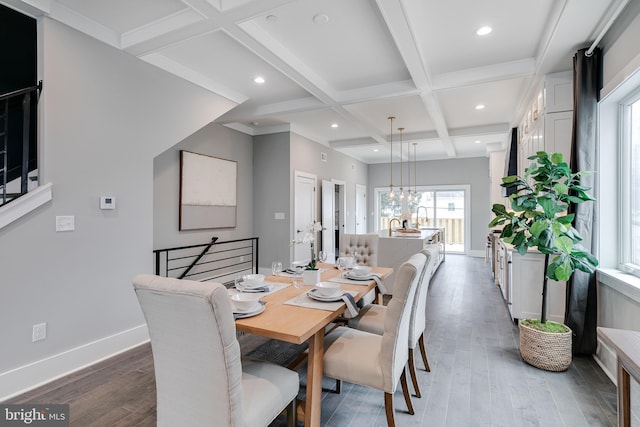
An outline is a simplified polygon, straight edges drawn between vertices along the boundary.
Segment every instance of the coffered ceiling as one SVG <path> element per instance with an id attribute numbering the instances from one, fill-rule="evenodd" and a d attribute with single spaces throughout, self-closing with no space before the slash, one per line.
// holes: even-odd
<path id="1" fill-rule="evenodd" d="M 153 0 L 6 0 L 1 2 L 38 15 L 44 14 L 152 64 L 236 102 L 236 107 L 214 121 L 251 135 L 290 130 L 367 163 L 389 162 L 390 134 L 393 130 L 394 156 L 398 156 L 399 127 L 404 127 L 403 141 L 415 144 L 418 160 L 486 156 L 489 151 L 504 148 L 511 127 L 516 126 L 525 108 L 525 103 L 544 74 L 572 69 L 572 56 L 578 48 L 589 47 L 623 0 Z M 477 28 L 490 25 L 494 31 L 484 37 L 476 35 Z M 396 116 L 391 128 L 388 116 Z M 253 82 L 258 75 L 265 83 Z"/>

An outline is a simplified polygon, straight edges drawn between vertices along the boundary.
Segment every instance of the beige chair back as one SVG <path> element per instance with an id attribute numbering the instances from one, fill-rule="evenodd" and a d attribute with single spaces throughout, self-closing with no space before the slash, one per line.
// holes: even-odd
<path id="1" fill-rule="evenodd" d="M 157 426 L 186 426 L 209 425 L 244 426 L 241 355 L 236 333 L 231 304 L 225 287 L 219 284 L 188 281 L 149 275 L 139 275 L 134 278 L 133 285 L 146 319 L 150 334 L 156 375 L 157 399 Z"/>
<path id="2" fill-rule="evenodd" d="M 361 265 L 376 266 L 378 265 L 378 235 L 374 233 L 368 234 L 344 234 L 342 240 L 340 251 L 340 256 L 348 256 L 355 255 L 356 263 Z"/>
<path id="3" fill-rule="evenodd" d="M 416 347 L 419 339 L 426 327 L 426 306 L 430 277 L 430 272 L 432 256 L 431 252 L 427 250 L 422 250 L 419 252 L 426 256 L 426 261 L 423 269 L 420 275 L 418 287 L 416 292 L 416 296 L 414 300 L 410 323 L 409 342 L 409 348 L 412 349 Z"/>
<path id="4" fill-rule="evenodd" d="M 384 330 L 381 347 L 380 362 L 383 374 L 384 390 L 390 392 L 394 392 L 408 359 L 408 349 L 407 345 L 408 339 L 411 313 L 418 283 L 426 261 L 426 257 L 421 252 L 413 255 L 401 265 L 395 278 L 392 298 L 387 306 L 384 322 Z"/>

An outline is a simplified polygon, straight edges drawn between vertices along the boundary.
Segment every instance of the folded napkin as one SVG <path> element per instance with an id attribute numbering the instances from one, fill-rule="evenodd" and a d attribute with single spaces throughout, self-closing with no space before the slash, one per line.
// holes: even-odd
<path id="1" fill-rule="evenodd" d="M 332 278 L 327 281 L 331 282 L 342 283 L 354 285 L 367 285 L 369 280 L 374 280 L 378 289 L 381 294 L 386 294 L 386 288 L 383 283 L 383 281 L 377 274 L 373 274 L 366 280 L 356 279 L 352 279 L 348 277 L 340 276 Z"/>
<path id="2" fill-rule="evenodd" d="M 342 294 L 342 299 L 345 303 L 347 309 L 344 314 L 344 318 L 352 318 L 357 317 L 359 313 L 359 309 L 357 305 L 353 296 L 350 293 L 346 292 Z"/>

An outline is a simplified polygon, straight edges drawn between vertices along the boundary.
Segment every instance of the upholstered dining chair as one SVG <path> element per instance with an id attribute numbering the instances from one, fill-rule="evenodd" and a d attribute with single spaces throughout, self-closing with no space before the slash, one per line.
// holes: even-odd
<path id="1" fill-rule="evenodd" d="M 426 371 L 430 372 L 424 341 L 424 332 L 426 328 L 426 304 L 427 300 L 429 283 L 431 276 L 431 272 L 434 261 L 431 251 L 427 249 L 419 251 L 427 258 L 419 277 L 419 283 L 413 303 L 411 312 L 408 341 L 408 362 L 409 370 L 416 397 L 420 398 L 421 394 L 418 383 L 414 357 L 414 351 L 419 345 L 424 365 Z M 384 333 L 385 318 L 388 310 L 387 306 L 375 304 L 369 304 L 362 308 L 358 316 L 348 321 L 349 327 L 380 335 Z"/>
<path id="2" fill-rule="evenodd" d="M 379 335 L 342 326 L 336 328 L 325 336 L 325 350 L 323 363 L 324 375 L 333 378 L 378 389 L 384 392 L 385 409 L 388 426 L 395 427 L 394 394 L 400 381 L 409 413 L 414 414 L 406 380 L 406 367 L 408 360 L 408 349 L 407 345 L 411 310 L 419 279 L 426 260 L 424 254 L 416 254 L 400 266 L 394 282 L 393 294 L 386 311 L 383 334 Z"/>
<path id="3" fill-rule="evenodd" d="M 190 281 L 149 275 L 138 275 L 133 280 L 133 285 L 146 320 L 149 331 L 155 368 L 157 395 L 157 426 L 226 426 L 233 427 L 256 426 L 267 426 L 286 408 L 289 426 L 295 426 L 295 402 L 299 387 L 298 373 L 271 363 L 242 359 L 236 333 L 231 303 L 226 288 L 221 284 Z"/>
<path id="4" fill-rule="evenodd" d="M 354 256 L 356 264 L 365 265 L 373 267 L 378 266 L 378 234 L 373 233 L 367 234 L 344 234 L 341 241 L 340 256 Z M 375 301 L 375 291 L 371 291 L 362 297 L 358 304 L 360 308 Z"/>
<path id="5" fill-rule="evenodd" d="M 355 256 L 356 263 L 360 265 L 377 266 L 378 264 L 378 242 L 379 236 L 375 233 L 370 233 L 368 234 L 344 234 L 342 238 L 340 249 L 340 256 Z"/>

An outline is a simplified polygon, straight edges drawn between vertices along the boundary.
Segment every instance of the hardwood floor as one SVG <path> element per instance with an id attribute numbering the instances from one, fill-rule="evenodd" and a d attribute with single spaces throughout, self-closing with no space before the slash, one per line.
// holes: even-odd
<path id="1" fill-rule="evenodd" d="M 510 320 L 499 290 L 493 283 L 488 266 L 483 259 L 448 254 L 446 259 L 432 280 L 427 307 L 426 343 L 431 373 L 424 371 L 421 359 L 416 357 L 422 399 L 413 398 L 414 416 L 408 414 L 400 391 L 395 395 L 397 426 L 570 426 L 616 426 L 616 388 L 590 357 L 576 357 L 568 371 L 561 373 L 541 371 L 522 362 L 518 350 L 518 329 Z M 152 358 L 149 345 L 145 345 L 20 396 L 5 403 L 70 403 L 71 426 L 155 426 L 155 389 Z M 343 382 L 341 395 L 325 391 L 322 404 L 322 426 L 386 426 L 383 392 Z M 240 339 L 243 349 L 250 346 L 250 336 Z M 333 389 L 335 382 L 327 378 L 324 383 L 325 389 Z M 271 426 L 284 426 L 284 420 L 276 420 Z M 304 379 L 301 385 L 301 397 L 304 393 Z"/>

